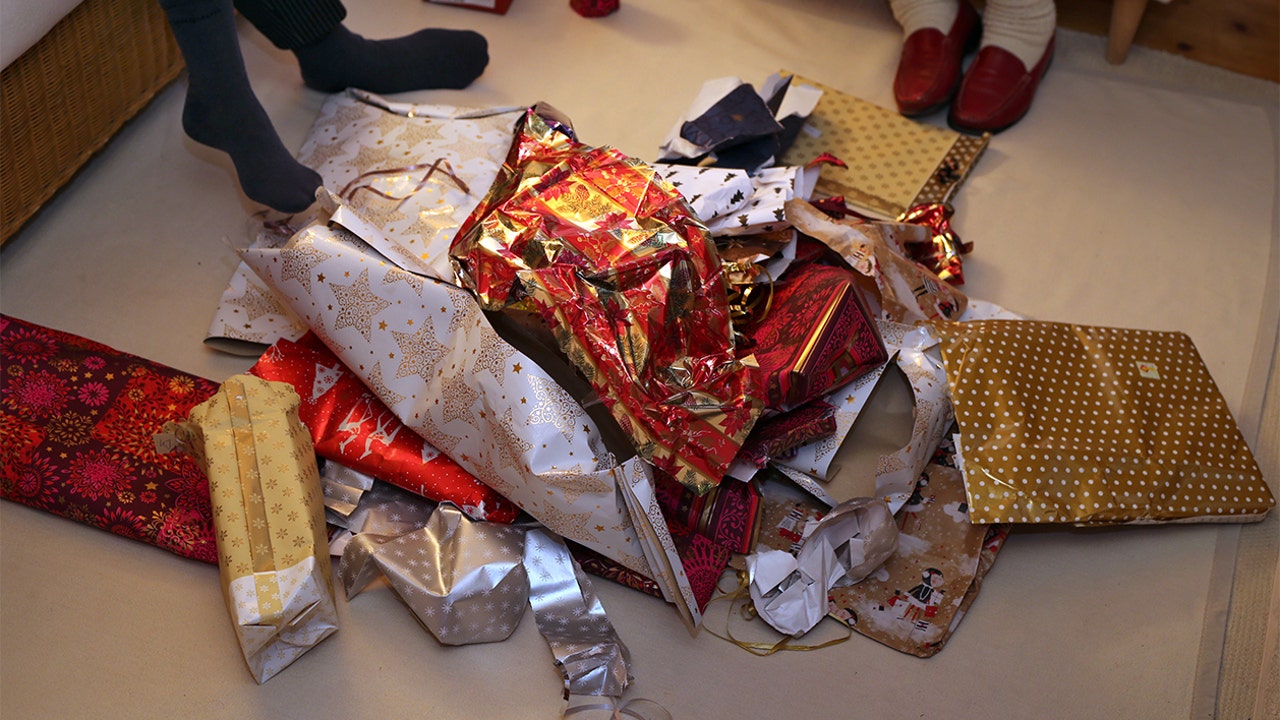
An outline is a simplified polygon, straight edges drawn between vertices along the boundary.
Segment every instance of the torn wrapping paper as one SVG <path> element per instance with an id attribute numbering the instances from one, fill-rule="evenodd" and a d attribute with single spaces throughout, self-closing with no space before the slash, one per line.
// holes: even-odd
<path id="1" fill-rule="evenodd" d="M 882 219 L 896 219 L 913 206 L 936 202 L 947 202 L 961 186 L 987 146 L 991 135 L 971 136 L 906 118 L 893 111 L 789 72 L 784 72 L 794 86 L 815 88 L 822 93 L 800 133 L 779 159 L 780 164 L 805 165 L 826 152 L 844 161 L 844 166 L 830 164 L 823 167 L 816 189 L 821 195 L 842 196 L 851 204 Z"/>
<path id="2" fill-rule="evenodd" d="M 468 292 L 403 269 L 343 228 L 315 224 L 298 233 L 282 247 L 259 246 L 243 250 L 241 256 L 331 350 L 410 428 L 489 487 L 495 489 L 558 534 L 592 548 L 655 581 L 691 624 L 697 621 L 696 605 L 667 530 L 662 526 L 648 466 L 636 458 L 619 464 L 604 448 L 600 431 L 581 406 L 532 360 L 498 336 Z"/>
<path id="3" fill-rule="evenodd" d="M 450 501 L 476 519 L 511 523 L 520 512 L 514 504 L 481 482 L 405 426 L 314 334 L 308 333 L 296 341 L 280 340 L 265 352 L 249 372 L 264 379 L 289 383 L 302 398 L 299 413 L 311 435 L 317 454 L 437 502 Z"/>
<path id="4" fill-rule="evenodd" d="M 422 624 L 443 644 L 456 645 L 502 641 L 512 633 L 522 617 L 530 588 L 521 553 L 525 528 L 472 522 L 454 506 L 441 505 L 421 528 L 397 534 L 381 534 L 371 531 L 357 533 L 344 551 L 338 571 L 348 599 L 353 598 L 375 578 L 385 576 Z"/>
<path id="5" fill-rule="evenodd" d="M 555 334 L 561 350 L 587 379 L 643 458 L 687 485 L 703 492 L 720 482 L 760 410 L 757 374 L 752 366 L 736 355 L 724 279 L 713 243 L 683 198 L 650 168 L 609 148 L 592 148 L 573 140 L 553 111 L 543 106 L 529 110 L 518 129 L 506 165 L 487 196 L 459 231 L 451 249 L 460 278 L 485 309 L 496 311 L 517 303 L 536 310 Z"/>
<path id="6" fill-rule="evenodd" d="M 898 550 L 875 572 L 855 586 L 833 589 L 829 595 L 829 613 L 860 633 L 900 651 L 926 658 L 940 652 L 957 628 L 977 594 L 1008 534 L 1008 525 L 974 525 L 968 519 L 962 479 L 956 469 L 930 463 L 908 503 L 901 508 L 896 518 L 900 529 Z"/>
<path id="7" fill-rule="evenodd" d="M 743 169 L 751 173 L 775 164 L 778 157 L 786 151 L 819 101 L 822 92 L 812 85 L 803 86 L 793 85 L 788 78 L 775 74 L 766 79 L 759 91 L 736 77 L 718 78 L 705 82 L 690 106 L 668 134 L 660 151 L 660 159 L 665 162 L 694 164 Z"/>
<path id="8" fill-rule="evenodd" d="M 157 453 L 153 437 L 166 422 L 183 419 L 189 410 L 215 393 L 217 384 L 69 333 L 0 314 L 0 466 L 0 497 L 209 563 L 217 562 L 207 478 L 194 459 L 181 455 Z"/>
<path id="9" fill-rule="evenodd" d="M 794 198 L 809 200 L 818 172 L 817 168 L 789 167 L 764 168 L 752 174 L 740 170 L 716 167 L 701 167 L 654 163 L 653 168 L 688 200 L 697 217 L 703 221 L 711 235 L 718 238 L 775 232 L 790 227 L 785 218 L 785 203 Z"/>
<path id="10" fill-rule="evenodd" d="M 881 565 L 897 548 L 898 531 L 887 505 L 873 498 L 858 498 L 841 503 L 805 531 L 798 554 L 777 550 L 760 551 L 746 558 L 749 581 L 749 591 L 757 613 L 779 632 L 798 637 L 812 629 L 827 612 L 827 593 L 831 588 L 857 583 Z"/>
<path id="11" fill-rule="evenodd" d="M 361 533 L 353 539 L 342 556 L 340 575 L 349 598 L 354 597 L 376 577 L 384 575 L 418 619 L 442 644 L 455 645 L 501 641 L 512 633 L 523 616 L 526 603 L 532 607 L 537 627 L 550 646 L 569 694 L 621 696 L 629 681 L 627 648 L 617 636 L 589 582 L 573 560 L 563 541 L 541 529 L 473 522 L 452 505 L 439 506 L 423 527 L 397 536 Z"/>
<path id="12" fill-rule="evenodd" d="M 656 479 L 658 499 L 671 524 L 682 526 L 733 552 L 749 553 L 754 545 L 760 510 L 760 491 L 750 482 L 726 481 L 708 493 L 700 495 L 659 474 Z"/>
<path id="13" fill-rule="evenodd" d="M 954 452 L 947 441 L 926 467 L 907 503 L 896 514 L 895 521 L 899 529 L 897 550 L 881 566 L 856 585 L 829 590 L 827 612 L 856 631 L 900 651 L 928 658 L 942 649 L 977 596 L 983 580 L 1008 534 L 1008 525 L 973 525 L 968 519 L 962 479 L 954 466 Z M 759 547 L 795 553 L 801 548 L 805 528 L 822 517 L 829 508 L 786 487 L 783 483 L 765 482 L 762 487 L 764 508 Z"/>
<path id="14" fill-rule="evenodd" d="M 737 462 L 747 461 L 757 468 L 765 466 L 770 460 L 792 457 L 797 448 L 831 437 L 837 430 L 837 409 L 824 399 L 816 399 L 794 410 L 765 419 L 757 423 L 742 450 Z"/>
<path id="15" fill-rule="evenodd" d="M 336 529 L 330 534 L 329 551 L 331 556 L 341 557 L 346 546 L 355 535 L 362 533 L 393 537 L 403 535 L 426 525 L 436 508 L 436 503 L 385 482 L 374 480 L 366 491 L 362 492 L 353 510 L 347 516 L 334 518 L 330 515 L 330 524 Z M 336 463 L 326 463 L 326 469 L 337 467 Z"/>
<path id="16" fill-rule="evenodd" d="M 978 523 L 1004 522 L 1097 524 L 1184 521 L 1244 522 L 1260 520 L 1276 502 L 1218 389 L 1190 338 L 1182 333 L 1111 328 L 1022 320 L 935 324 L 960 429 L 960 455 L 971 519 Z"/>
<path id="17" fill-rule="evenodd" d="M 286 239 L 313 220 L 333 220 L 356 232 L 380 252 L 413 271 L 449 282 L 454 280 L 447 250 L 454 233 L 480 200 L 499 170 L 511 141 L 513 125 L 524 108 L 499 107 L 477 108 L 395 102 L 370 93 L 353 89 L 326 98 L 298 154 L 299 162 L 318 171 L 328 192 L 322 194 L 321 206 L 303 216 L 268 222 L 265 232 Z M 211 323 L 207 343 L 222 350 L 255 355 L 278 339 L 297 339 L 307 326 L 242 263 L 233 275 Z"/>
<path id="18" fill-rule="evenodd" d="M 189 421 L 166 426 L 197 459 L 209 477 L 224 598 L 251 673 L 259 683 L 265 682 L 338 629 L 318 472 L 309 436 L 296 415 L 299 399 L 290 385 L 238 374 L 225 381 L 214 396 L 191 411 Z"/>
<path id="19" fill-rule="evenodd" d="M 884 318 L 902 323 L 959 318 L 965 310 L 968 299 L 963 293 L 902 253 L 900 243 L 892 238 L 897 234 L 929 236 L 930 230 L 922 226 L 888 223 L 866 222 L 852 218 L 832 218 L 805 201 L 796 199 L 788 202 L 786 208 L 788 221 L 799 231 L 824 243 L 839 254 L 859 273 L 874 280 L 879 293 L 879 309 Z"/>

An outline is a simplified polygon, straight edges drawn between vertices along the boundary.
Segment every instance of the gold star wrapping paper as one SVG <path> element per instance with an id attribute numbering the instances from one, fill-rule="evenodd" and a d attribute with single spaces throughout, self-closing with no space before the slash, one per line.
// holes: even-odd
<path id="1" fill-rule="evenodd" d="M 188 421 L 167 426 L 196 456 L 208 476 L 224 598 L 251 673 L 259 683 L 265 682 L 338 629 L 325 527 L 322 493 L 310 436 L 297 418 L 298 396 L 291 386 L 238 374 L 224 382 L 217 394 L 191 411 Z"/>
<path id="2" fill-rule="evenodd" d="M 334 219 L 363 237 L 381 252 L 417 272 L 449 282 L 454 280 L 447 253 L 452 236 L 490 186 L 511 142 L 513 124 L 524 108 L 468 108 L 442 105 L 399 103 L 355 89 L 326 98 L 299 152 L 298 160 L 321 174 L 329 205 L 271 225 L 286 238 L 319 216 L 337 212 Z M 307 327 L 242 264 L 235 270 L 211 323 L 207 343 L 224 350 L 242 351 L 245 346 L 258 350 L 282 338 L 297 339 Z M 307 284 L 318 256 L 299 254 L 289 260 L 285 274 Z"/>
<path id="3" fill-rule="evenodd" d="M 255 247 L 241 251 L 242 259 L 401 420 L 483 482 L 509 498 L 553 532 L 580 543 L 656 581 L 689 622 L 698 622 L 697 606 L 655 497 L 650 466 L 635 457 L 619 464 L 605 448 L 598 427 L 577 402 L 529 357 L 507 344 L 489 324 L 472 296 L 461 288 L 414 272 L 341 227 L 317 224 L 299 231 L 283 248 Z M 292 256 L 320 258 L 304 278 L 287 271 Z M 360 307 L 345 307 L 338 299 L 342 292 Z M 366 295 L 349 293 L 354 284 Z"/>

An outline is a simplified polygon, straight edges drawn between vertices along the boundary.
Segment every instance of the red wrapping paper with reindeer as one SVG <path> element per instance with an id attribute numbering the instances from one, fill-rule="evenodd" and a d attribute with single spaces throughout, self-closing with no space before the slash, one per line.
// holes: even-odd
<path id="1" fill-rule="evenodd" d="M 760 411 L 760 381 L 751 363 L 742 361 L 734 345 L 725 283 L 716 250 L 707 231 L 682 196 L 651 168 L 610 148 L 591 147 L 574 140 L 571 129 L 549 108 L 539 105 L 525 114 L 502 170 L 487 195 L 457 233 L 450 250 L 463 284 L 475 293 L 485 310 L 500 310 L 514 304 L 535 310 L 553 331 L 561 350 L 589 381 L 642 457 L 690 488 L 704 493 L 722 480 Z"/>
<path id="2" fill-rule="evenodd" d="M 519 508 L 491 488 L 476 480 L 472 475 L 408 428 L 311 332 L 296 341 L 278 340 L 249 371 L 264 379 L 289 383 L 300 395 L 299 417 L 309 430 L 317 454 L 437 502 L 450 501 L 474 519 L 510 523 L 519 515 Z"/>

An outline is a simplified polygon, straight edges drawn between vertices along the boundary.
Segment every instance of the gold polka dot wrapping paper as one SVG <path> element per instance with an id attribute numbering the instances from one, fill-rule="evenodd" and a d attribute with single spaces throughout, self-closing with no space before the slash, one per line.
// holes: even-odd
<path id="1" fill-rule="evenodd" d="M 1182 333 L 1109 328 L 1024 320 L 935 323 L 960 431 L 959 447 L 971 520 L 976 523 L 1070 523 L 1085 525 L 1203 521 L 1244 522 L 1260 520 L 1276 503 L 1222 396 L 1190 338 Z"/>

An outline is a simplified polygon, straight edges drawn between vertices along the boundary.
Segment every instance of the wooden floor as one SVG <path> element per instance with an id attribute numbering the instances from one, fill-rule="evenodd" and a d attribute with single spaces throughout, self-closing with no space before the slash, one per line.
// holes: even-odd
<path id="1" fill-rule="evenodd" d="M 1280 4 L 1274 0 L 1173 0 L 1167 3 L 1149 2 L 1133 44 L 1168 52 L 1243 74 L 1280 82 Z M 1106 36 L 1110 25 L 1112 0 L 1057 0 L 1058 19 L 1060 27 Z"/>

